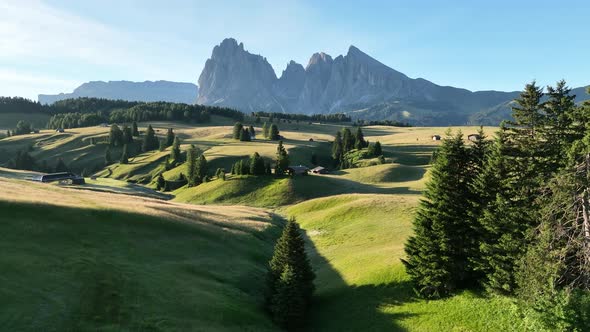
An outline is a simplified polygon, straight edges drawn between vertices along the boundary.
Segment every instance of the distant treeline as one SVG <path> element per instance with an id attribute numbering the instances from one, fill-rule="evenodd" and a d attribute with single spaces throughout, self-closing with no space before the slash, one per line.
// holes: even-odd
<path id="1" fill-rule="evenodd" d="M 121 123 L 137 121 L 179 121 L 193 123 L 206 123 L 210 121 L 211 115 L 223 116 L 239 121 L 243 120 L 245 114 L 233 109 L 208 106 L 165 102 L 131 102 L 120 100 L 111 100 L 95 98 L 79 98 L 59 101 L 49 106 L 48 112 L 54 115 L 50 118 L 48 125 L 50 129 L 94 126 L 103 123 Z"/>
<path id="2" fill-rule="evenodd" d="M 309 121 L 330 122 L 334 123 L 341 122 L 351 122 L 351 118 L 344 114 L 339 113 L 333 114 L 314 114 L 312 115 L 296 114 L 276 113 L 264 112 L 253 112 L 250 114 L 254 117 L 266 117 L 272 119 L 280 119 L 298 121 Z"/>
<path id="3" fill-rule="evenodd" d="M 0 97 L 0 113 L 23 113 L 27 114 L 49 112 L 49 107 L 25 98 L 19 97 Z"/>
<path id="4" fill-rule="evenodd" d="M 405 123 L 393 120 L 367 121 L 369 120 L 358 120 L 354 122 L 356 126 L 384 126 L 405 127 L 412 127 L 412 125 L 408 123 Z"/>

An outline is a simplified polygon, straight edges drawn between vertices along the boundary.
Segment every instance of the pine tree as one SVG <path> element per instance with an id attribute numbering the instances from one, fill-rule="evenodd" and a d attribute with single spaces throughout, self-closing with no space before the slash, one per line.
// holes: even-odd
<path id="1" fill-rule="evenodd" d="M 133 121 L 132 128 L 132 136 L 137 137 L 140 135 L 139 132 L 138 128 L 137 123 L 136 121 Z"/>
<path id="2" fill-rule="evenodd" d="M 369 156 L 375 157 L 382 156 L 383 154 L 381 145 L 379 141 L 374 142 L 376 143 L 371 144 L 368 146 L 368 150 L 367 152 Z"/>
<path id="3" fill-rule="evenodd" d="M 287 264 L 284 269 L 280 277 L 276 282 L 276 290 L 274 295 L 271 300 L 270 306 L 270 310 L 274 321 L 280 326 L 291 330 L 302 326 L 305 320 L 307 309 L 307 303 L 302 293 L 299 280 L 292 267 Z"/>
<path id="4" fill-rule="evenodd" d="M 253 126 L 249 126 L 249 134 L 250 140 L 254 139 L 256 135 L 255 130 Z"/>
<path id="5" fill-rule="evenodd" d="M 180 148 L 180 139 L 176 136 L 174 139 L 172 146 L 171 152 L 170 159 L 174 161 L 175 164 L 178 164 L 183 161 L 182 160 Z"/>
<path id="6" fill-rule="evenodd" d="M 127 153 L 128 146 L 126 143 L 123 147 L 122 156 L 121 154 L 120 163 L 123 164 L 128 164 L 128 151 Z"/>
<path id="7" fill-rule="evenodd" d="M 250 167 L 249 173 L 253 175 L 264 175 L 265 173 L 265 166 L 264 159 L 256 152 L 251 156 L 249 165 Z"/>
<path id="8" fill-rule="evenodd" d="M 273 256 L 269 263 L 269 269 L 267 279 L 268 290 L 267 295 L 267 303 L 275 321 L 283 326 L 293 326 L 297 323 L 292 319 L 297 319 L 298 323 L 302 321 L 309 307 L 314 289 L 313 281 L 315 276 L 305 250 L 305 245 L 303 237 L 294 219 L 290 219 L 287 223 L 275 247 Z"/>
<path id="9" fill-rule="evenodd" d="M 197 164 L 197 153 L 196 149 L 192 144 L 191 146 L 187 151 L 187 162 L 186 160 L 188 187 L 192 187 L 198 184 L 197 169 L 196 170 Z"/>
<path id="10" fill-rule="evenodd" d="M 464 145 L 462 134 L 460 132 L 455 135 L 445 139 L 439 149 L 436 161 L 432 167 L 432 174 L 424 195 L 425 199 L 421 201 L 414 223 L 414 234 L 406 244 L 407 259 L 403 261 L 408 273 L 415 284 L 419 293 L 426 297 L 435 297 L 446 296 L 461 286 L 473 281 L 468 247 L 470 234 L 470 227 L 465 200 L 470 194 L 469 187 L 472 176 L 469 171 L 469 154 Z"/>
<path id="11" fill-rule="evenodd" d="M 350 151 L 354 148 L 355 141 L 350 129 L 346 128 L 342 128 L 342 151 L 343 155 Z"/>
<path id="12" fill-rule="evenodd" d="M 167 131 L 165 142 L 165 147 L 169 147 L 173 144 L 175 139 L 175 135 L 172 128 L 169 128 Z"/>
<path id="13" fill-rule="evenodd" d="M 533 83 L 527 85 L 513 108 L 513 122 L 509 122 L 509 127 L 503 128 L 502 132 L 503 146 L 495 147 L 501 149 L 502 155 L 497 151 L 492 152 L 488 163 L 499 169 L 492 169 L 489 164 L 483 172 L 489 177 L 484 184 L 487 188 L 479 188 L 480 201 L 491 200 L 484 208 L 478 222 L 481 233 L 480 255 L 477 269 L 484 274 L 483 284 L 489 289 L 504 293 L 512 293 L 516 287 L 515 274 L 517 263 L 525 253 L 528 245 L 527 235 L 538 223 L 539 217 L 536 215 L 539 209 L 536 200 L 540 193 L 545 179 L 550 177 L 552 172 L 550 163 L 542 136 L 545 119 L 540 101 L 543 95 L 542 90 Z M 480 194 L 486 189 L 495 196 Z"/>
<path id="14" fill-rule="evenodd" d="M 240 134 L 239 140 L 242 141 L 251 141 L 251 139 L 249 131 L 247 128 L 243 128 L 242 132 Z"/>
<path id="15" fill-rule="evenodd" d="M 272 124 L 270 127 L 269 132 L 269 139 L 272 140 L 279 140 L 280 135 L 279 130 L 276 124 Z"/>
<path id="16" fill-rule="evenodd" d="M 131 128 L 130 128 L 126 125 L 125 125 L 122 130 L 123 135 L 122 140 L 123 144 L 128 144 L 133 142 L 133 137 Z"/>
<path id="17" fill-rule="evenodd" d="M 233 130 L 233 139 L 238 140 L 239 140 L 241 135 L 242 135 L 243 130 L 243 126 L 240 122 L 236 122 L 234 125 Z"/>
<path id="18" fill-rule="evenodd" d="M 337 132 L 334 140 L 332 144 L 332 158 L 335 162 L 336 166 L 340 165 L 342 161 L 344 152 L 343 151 L 342 137 L 341 132 Z"/>
<path id="19" fill-rule="evenodd" d="M 142 145 L 142 151 L 146 152 L 158 149 L 159 145 L 159 141 L 155 134 L 155 132 L 150 124 L 148 126 Z"/>
<path id="20" fill-rule="evenodd" d="M 279 141 L 277 148 L 276 158 L 275 163 L 276 164 L 275 169 L 275 175 L 284 175 L 286 172 L 289 165 L 289 158 L 288 154 L 286 150 L 283 146 L 283 142 Z"/>
<path id="21" fill-rule="evenodd" d="M 358 125 L 357 130 L 354 136 L 355 144 L 354 142 L 354 147 L 359 150 L 362 149 L 366 147 L 366 143 L 364 137 L 364 135 L 360 126 L 359 127 Z"/>
<path id="22" fill-rule="evenodd" d="M 543 109 L 546 116 L 544 125 L 541 129 L 544 143 L 542 146 L 545 151 L 544 155 L 548 158 L 549 172 L 555 172 L 560 168 L 564 167 L 567 159 L 567 152 L 574 141 L 582 139 L 584 134 L 584 128 L 580 126 L 580 123 L 574 123 L 575 117 L 575 95 L 571 95 L 571 89 L 567 86 L 564 80 L 557 82 L 556 87 L 548 86 L 548 100 L 543 105 Z"/>
<path id="23" fill-rule="evenodd" d="M 201 154 L 199 158 L 197 160 L 195 174 L 196 180 L 196 184 L 200 184 L 204 182 L 204 178 L 205 180 L 207 178 L 208 170 L 207 160 L 203 154 Z"/>
<path id="24" fill-rule="evenodd" d="M 317 154 L 316 156 L 315 152 L 312 152 L 311 156 L 310 157 L 310 161 L 312 165 L 317 166 L 318 162 L 317 164 Z"/>
<path id="25" fill-rule="evenodd" d="M 123 137 L 123 133 L 120 129 L 116 124 L 113 124 L 110 129 L 109 138 L 109 144 L 112 146 L 121 146 L 124 144 Z"/>
<path id="26" fill-rule="evenodd" d="M 269 127 L 268 127 L 266 122 L 265 121 L 262 128 L 263 136 L 264 138 L 268 138 L 269 136 Z"/>
<path id="27" fill-rule="evenodd" d="M 160 173 L 157 178 L 156 183 L 156 190 L 161 191 L 163 191 L 164 190 L 166 186 L 166 182 L 162 174 Z"/>

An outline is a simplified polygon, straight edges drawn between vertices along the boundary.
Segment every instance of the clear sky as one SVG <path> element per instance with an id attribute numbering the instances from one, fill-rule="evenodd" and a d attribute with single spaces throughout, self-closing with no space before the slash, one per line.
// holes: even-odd
<path id="1" fill-rule="evenodd" d="M 323 51 L 333 56 L 345 53 L 350 45 L 354 45 L 383 63 L 414 78 L 422 77 L 442 85 L 450 85 L 475 90 L 520 90 L 525 83 L 535 79 L 541 84 L 551 84 L 563 77 L 573 88 L 590 84 L 590 1 L 505 0 L 483 1 L 454 1 L 418 0 L 414 1 L 258 0 L 239 1 L 209 0 L 0 0 L 0 95 L 18 95 L 35 99 L 38 93 L 70 92 L 81 83 L 93 80 L 166 80 L 196 83 L 201 70 L 213 47 L 227 37 L 237 38 L 250 52 L 265 56 L 279 76 L 290 59 L 305 65 L 313 52 Z"/>

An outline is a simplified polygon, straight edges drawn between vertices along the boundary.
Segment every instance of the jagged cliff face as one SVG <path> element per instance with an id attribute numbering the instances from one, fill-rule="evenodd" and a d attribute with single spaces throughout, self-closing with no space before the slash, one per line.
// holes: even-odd
<path id="1" fill-rule="evenodd" d="M 486 114 L 492 112 L 513 99 L 519 93 L 513 92 L 481 91 L 475 92 L 459 88 L 440 86 L 421 78 L 413 79 L 381 63 L 352 45 L 346 55 L 334 58 L 324 53 L 314 53 L 305 68 L 292 60 L 282 73 L 281 77 L 277 78 L 270 64 L 262 56 L 251 54 L 233 39 L 226 39 L 214 49 L 199 78 L 199 94 L 198 103 L 232 107 L 245 111 L 264 111 L 308 114 L 345 112 L 351 114 L 353 118 L 398 120 L 420 125 L 487 124 L 497 125 L 497 122 L 486 122 L 483 116 L 472 116 L 477 113 Z"/>
<path id="2" fill-rule="evenodd" d="M 198 81 L 200 92 L 197 100 L 198 104 L 214 105 L 232 107 L 247 111 L 268 110 L 281 111 L 281 105 L 274 100 L 272 88 L 277 79 L 273 69 L 266 59 L 259 55 L 254 55 L 245 51 L 243 44 L 239 44 L 233 39 L 225 39 L 222 43 L 214 48 L 210 59 L 208 59 Z"/>

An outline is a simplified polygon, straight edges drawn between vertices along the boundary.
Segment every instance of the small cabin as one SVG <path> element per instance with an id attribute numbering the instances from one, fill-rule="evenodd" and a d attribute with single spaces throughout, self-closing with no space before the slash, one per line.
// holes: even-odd
<path id="1" fill-rule="evenodd" d="M 468 140 L 474 142 L 481 140 L 481 136 L 478 134 L 471 134 L 469 135 L 468 136 Z"/>
<path id="2" fill-rule="evenodd" d="M 305 166 L 301 165 L 297 165 L 299 166 L 289 166 L 287 169 L 288 174 L 291 175 L 307 175 L 309 171 L 309 168 Z"/>
<path id="3" fill-rule="evenodd" d="M 66 131 L 62 128 L 59 128 L 54 131 L 57 133 L 63 133 Z"/>
<path id="4" fill-rule="evenodd" d="M 35 181 L 46 183 L 55 182 L 65 183 L 78 185 L 85 184 L 84 177 L 75 174 L 70 172 L 62 172 L 60 173 L 56 173 L 40 175 L 32 179 Z"/>
<path id="5" fill-rule="evenodd" d="M 439 141 L 441 140 L 441 136 L 439 135 L 432 135 L 432 140 L 435 141 Z"/>
<path id="6" fill-rule="evenodd" d="M 314 167 L 316 168 L 311 169 L 311 172 L 315 174 L 327 174 L 329 173 L 327 169 L 321 166 Z"/>

